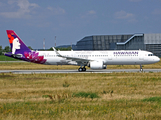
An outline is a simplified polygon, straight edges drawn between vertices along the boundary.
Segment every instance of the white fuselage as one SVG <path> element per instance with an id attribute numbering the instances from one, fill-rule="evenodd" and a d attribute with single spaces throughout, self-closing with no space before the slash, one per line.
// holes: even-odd
<path id="1" fill-rule="evenodd" d="M 102 61 L 103 63 L 103 65 L 140 65 L 156 63 L 156 62 L 160 61 L 159 57 L 153 55 L 153 53 L 147 51 L 135 50 L 116 50 L 112 51 L 58 51 L 62 56 L 75 58 L 86 59 L 92 61 Z M 47 60 L 45 64 L 54 65 L 81 65 L 79 62 L 61 57 L 58 57 L 55 51 L 36 51 L 39 52 L 39 55 L 43 55 L 45 60 Z M 85 63 L 84 61 L 84 65 L 87 65 L 86 61 Z"/>

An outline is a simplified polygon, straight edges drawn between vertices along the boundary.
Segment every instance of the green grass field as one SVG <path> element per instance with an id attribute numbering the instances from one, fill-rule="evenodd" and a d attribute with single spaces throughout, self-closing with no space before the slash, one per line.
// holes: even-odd
<path id="1" fill-rule="evenodd" d="M 161 73 L 123 73 L 95 74 L 97 73 L 59 74 L 23 74 L 1 73 L 0 76 L 0 114 L 0 119 L 11 120 L 24 119 L 22 120 L 34 119 L 41 119 L 45 120 L 52 119 L 80 120 L 84 119 L 93 120 L 103 119 L 116 120 L 154 120 L 159 120 L 161 117 Z"/>
<path id="2" fill-rule="evenodd" d="M 0 55 L 0 61 L 18 61 L 16 59 L 2 55 Z"/>

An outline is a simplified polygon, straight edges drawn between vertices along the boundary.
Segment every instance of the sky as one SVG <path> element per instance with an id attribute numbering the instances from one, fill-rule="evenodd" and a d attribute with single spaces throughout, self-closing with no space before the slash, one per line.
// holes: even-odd
<path id="1" fill-rule="evenodd" d="M 56 37 L 56 46 L 65 45 L 76 44 L 80 40 L 86 36 L 97 35 L 118 35 L 123 34 L 146 33 L 161 33 L 161 0 L 0 0 L 0 33 L 1 37 L 0 42 L 0 46 L 4 47 L 9 45 L 6 30 L 14 30 L 27 46 L 30 46 L 34 49 L 43 49 L 43 41 L 45 38 L 45 48 L 47 49 L 55 46 L 55 35 Z"/>

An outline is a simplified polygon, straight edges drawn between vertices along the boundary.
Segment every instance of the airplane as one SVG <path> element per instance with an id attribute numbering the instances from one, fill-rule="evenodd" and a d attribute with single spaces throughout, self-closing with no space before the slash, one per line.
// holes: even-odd
<path id="1" fill-rule="evenodd" d="M 10 57 L 21 60 L 25 61 L 39 64 L 52 65 L 75 65 L 80 66 L 78 69 L 79 72 L 86 71 L 86 66 L 90 67 L 90 69 L 106 69 L 108 64 L 109 65 L 140 65 L 140 71 L 143 71 L 142 65 L 148 64 L 152 64 L 160 61 L 160 58 L 156 56 L 151 52 L 139 50 L 114 50 L 94 51 L 72 51 L 74 50 L 68 51 L 57 51 L 53 46 L 53 51 L 34 51 L 29 49 L 19 37 L 13 30 L 6 30 L 12 52 L 5 53 L 4 55 Z"/>

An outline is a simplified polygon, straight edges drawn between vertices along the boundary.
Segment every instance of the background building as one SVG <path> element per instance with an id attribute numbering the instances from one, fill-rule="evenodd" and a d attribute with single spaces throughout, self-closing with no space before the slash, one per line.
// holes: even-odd
<path id="1" fill-rule="evenodd" d="M 72 49 L 75 50 L 137 50 L 141 49 L 142 50 L 146 50 L 154 53 L 155 55 L 160 56 L 161 56 L 161 33 L 159 34 L 136 34 L 118 35 L 108 35 L 90 36 L 84 37 L 84 38 L 77 42 L 76 46 Z"/>

